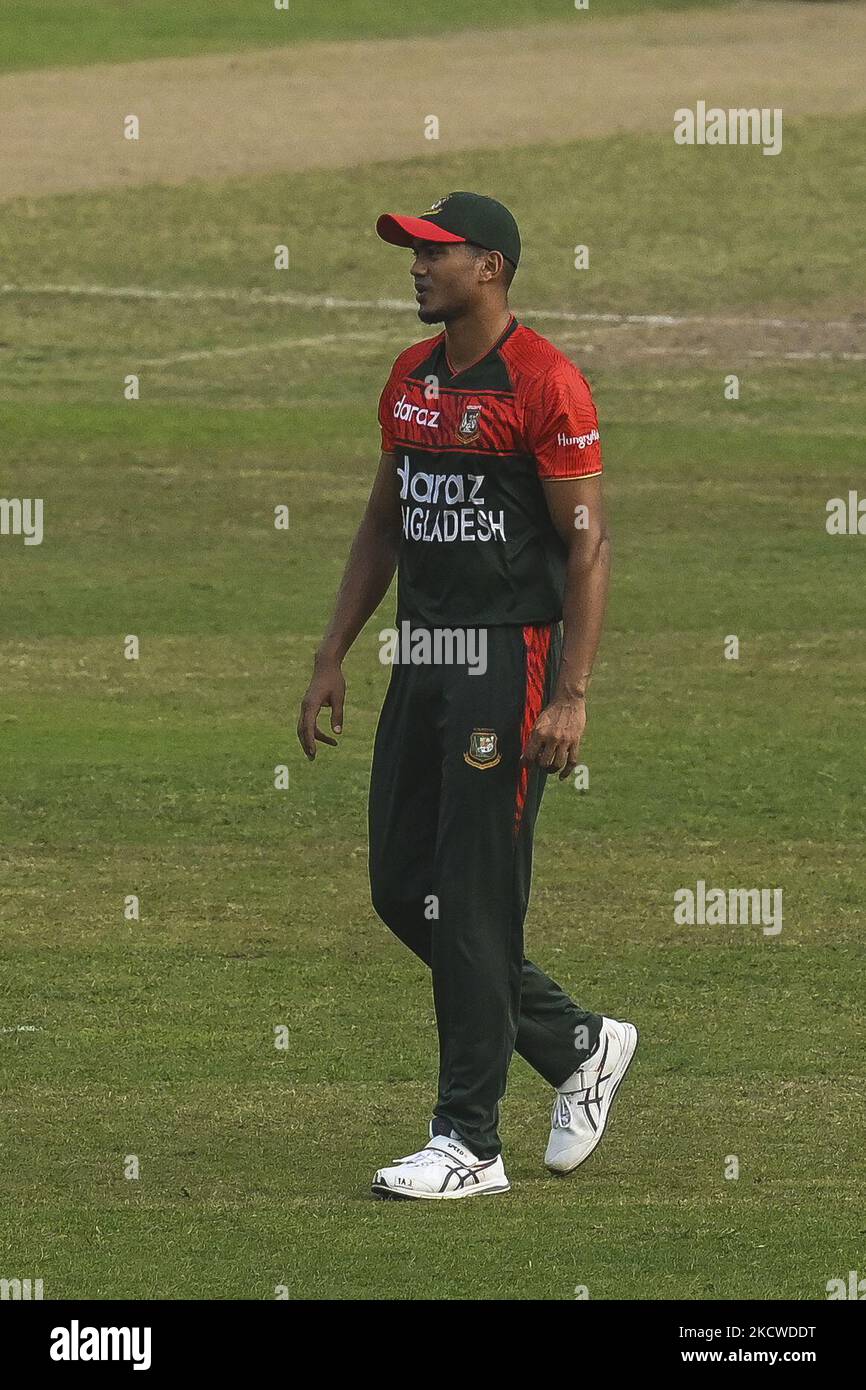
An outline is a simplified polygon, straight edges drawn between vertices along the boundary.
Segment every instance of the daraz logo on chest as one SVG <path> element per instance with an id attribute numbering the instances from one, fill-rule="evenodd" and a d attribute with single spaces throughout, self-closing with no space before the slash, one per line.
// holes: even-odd
<path id="1" fill-rule="evenodd" d="M 460 503 L 469 502 L 477 506 L 483 506 L 485 498 L 479 493 L 485 475 L 467 474 L 435 474 L 419 471 L 410 476 L 409 456 L 404 456 L 405 462 L 397 467 L 397 473 L 401 483 L 400 496 L 402 501 L 410 497 L 415 501 L 438 504 L 440 500 L 450 506 Z M 472 483 L 467 496 L 466 483 Z"/>
<path id="2" fill-rule="evenodd" d="M 396 403 L 393 410 L 393 418 L 405 421 L 410 421 L 414 419 L 417 424 L 432 429 L 438 429 L 438 424 L 441 411 L 408 402 L 404 394 Z"/>

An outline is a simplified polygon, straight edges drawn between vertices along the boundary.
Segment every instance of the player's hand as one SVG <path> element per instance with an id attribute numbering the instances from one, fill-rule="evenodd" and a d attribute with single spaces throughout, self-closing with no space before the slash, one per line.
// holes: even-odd
<path id="1" fill-rule="evenodd" d="M 331 730 L 337 734 L 342 731 L 343 711 L 346 685 L 339 662 L 332 660 L 322 660 L 317 655 L 313 676 L 301 703 L 297 729 L 299 741 L 307 757 L 314 761 L 316 754 L 316 741 L 337 747 L 337 740 L 324 733 L 318 728 L 317 721 L 320 710 L 325 706 L 331 709 Z"/>
<path id="2" fill-rule="evenodd" d="M 584 732 L 587 717 L 585 699 L 553 701 L 541 712 L 527 741 L 520 763 L 522 767 L 536 765 L 545 773 L 559 774 L 559 780 L 566 780 L 578 764 L 580 743 Z"/>

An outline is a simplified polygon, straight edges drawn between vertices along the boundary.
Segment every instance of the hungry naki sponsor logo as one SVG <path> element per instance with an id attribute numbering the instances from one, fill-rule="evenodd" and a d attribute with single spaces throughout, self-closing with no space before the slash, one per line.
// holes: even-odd
<path id="1" fill-rule="evenodd" d="M 487 669 L 487 629 L 457 628 L 435 628 L 413 627 L 409 621 L 403 620 L 399 630 L 392 627 L 379 632 L 379 660 L 384 665 L 466 666 L 469 675 L 483 675 Z"/>
<path id="2" fill-rule="evenodd" d="M 763 145 L 763 155 L 777 155 L 782 150 L 782 108 L 729 108 L 707 107 L 706 102 L 699 99 L 694 112 L 689 108 L 679 108 L 674 113 L 674 140 L 679 145 Z"/>
<path id="3" fill-rule="evenodd" d="M 55 1326 L 51 1332 L 50 1358 L 55 1361 L 116 1361 L 132 1362 L 134 1370 L 148 1370 L 151 1365 L 151 1345 L 152 1329 L 148 1327 L 81 1326 L 76 1318 L 67 1326 Z"/>
<path id="4" fill-rule="evenodd" d="M 781 932 L 783 923 L 782 912 L 783 889 L 707 888 L 704 880 L 698 880 L 695 889 L 683 887 L 674 892 L 674 921 L 679 925 L 762 925 L 764 935 L 773 936 Z"/>
<path id="5" fill-rule="evenodd" d="M 418 506 L 401 505 L 403 533 L 407 539 L 425 542 L 437 542 L 506 540 L 504 510 L 493 511 L 486 509 L 483 492 L 484 474 L 477 474 L 412 472 L 409 457 L 405 455 L 403 464 L 396 467 L 400 483 L 401 504 L 410 501 L 426 504 Z"/>
<path id="6" fill-rule="evenodd" d="M 599 442 L 600 436 L 597 429 L 594 429 L 588 433 L 577 436 L 568 436 L 563 433 L 557 435 L 557 444 L 561 447 L 576 447 L 581 450 L 588 447 L 594 443 Z"/>

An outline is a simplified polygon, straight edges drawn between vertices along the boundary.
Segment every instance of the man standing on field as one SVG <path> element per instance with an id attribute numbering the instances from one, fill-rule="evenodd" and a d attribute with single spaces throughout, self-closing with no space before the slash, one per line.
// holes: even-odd
<path id="1" fill-rule="evenodd" d="M 337 744 L 316 726 L 320 709 L 330 707 L 333 733 L 341 733 L 345 687 L 341 661 L 398 572 L 397 626 L 403 636 L 377 728 L 368 805 L 372 904 L 390 929 L 431 968 L 440 1053 L 438 1096 L 425 1147 L 376 1171 L 372 1191 L 379 1197 L 451 1199 L 509 1190 L 498 1131 L 499 1108 L 515 1048 L 556 1091 L 545 1161 L 550 1170 L 568 1173 L 586 1160 L 602 1138 L 613 1098 L 638 1046 L 635 1026 L 584 1010 L 523 954 L 523 926 L 529 897 L 534 826 L 548 774 L 567 780 L 578 762 L 589 680 L 603 625 L 609 570 L 609 542 L 603 510 L 598 422 L 589 386 L 575 366 L 547 340 L 515 320 L 506 298 L 521 253 L 517 222 L 500 202 L 475 193 L 453 192 L 416 218 L 383 213 L 376 226 L 382 240 L 412 249 L 411 270 L 422 323 L 444 323 L 444 331 L 400 353 L 379 401 L 382 448 L 379 468 L 301 708 L 297 734 L 310 759 L 318 742 Z M 440 656 L 447 640 L 460 636 L 484 661 L 451 663 Z"/>

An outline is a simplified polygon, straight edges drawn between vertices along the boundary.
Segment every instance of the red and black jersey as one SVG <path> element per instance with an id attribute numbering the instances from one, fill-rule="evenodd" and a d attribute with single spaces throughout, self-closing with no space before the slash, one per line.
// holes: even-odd
<path id="1" fill-rule="evenodd" d="M 585 477 L 602 472 L 598 420 L 589 385 L 579 370 L 548 340 L 512 319 L 502 335 L 481 360 L 456 373 L 449 364 L 444 333 L 410 347 L 397 358 L 379 402 L 383 452 L 394 452 L 400 491 L 403 530 L 398 571 L 398 622 L 406 619 L 420 626 L 469 626 L 558 621 L 562 615 L 566 551 L 550 519 L 541 479 Z"/>

